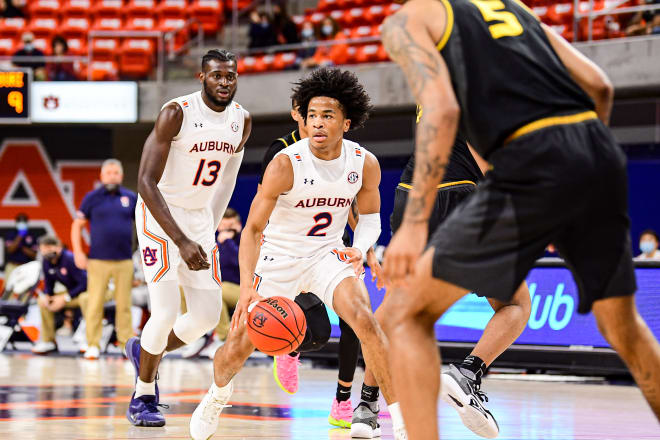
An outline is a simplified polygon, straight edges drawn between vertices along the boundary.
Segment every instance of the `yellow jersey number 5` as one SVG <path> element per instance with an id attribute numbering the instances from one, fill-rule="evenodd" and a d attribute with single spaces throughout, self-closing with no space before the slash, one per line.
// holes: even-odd
<path id="1" fill-rule="evenodd" d="M 505 6 L 503 2 L 499 0 L 470 0 L 480 11 L 484 19 L 488 23 L 495 21 L 501 22 L 488 25 L 488 27 L 493 39 L 498 39 L 502 37 L 514 37 L 523 34 L 523 28 L 517 17 L 512 13 L 505 10 Z"/>

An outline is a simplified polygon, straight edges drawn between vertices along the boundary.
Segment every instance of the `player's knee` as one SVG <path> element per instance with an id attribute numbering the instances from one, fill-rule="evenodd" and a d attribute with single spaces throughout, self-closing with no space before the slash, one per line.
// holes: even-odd
<path id="1" fill-rule="evenodd" d="M 222 307 L 222 302 L 210 303 L 205 307 L 197 311 L 196 311 L 194 319 L 198 324 L 203 334 L 213 329 L 217 326 L 220 319 Z"/>

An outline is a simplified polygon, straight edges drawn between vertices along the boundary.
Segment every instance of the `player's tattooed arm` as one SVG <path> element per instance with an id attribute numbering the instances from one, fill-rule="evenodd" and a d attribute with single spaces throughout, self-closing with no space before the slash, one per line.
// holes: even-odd
<path id="1" fill-rule="evenodd" d="M 398 12 L 385 21 L 382 32 L 383 43 L 390 56 L 402 69 L 416 101 L 423 109 L 423 115 L 417 127 L 415 146 L 416 157 L 413 184 L 404 216 L 404 223 L 427 223 L 435 197 L 437 184 L 441 181 L 454 141 L 459 118 L 459 110 L 446 65 L 436 47 L 436 41 L 440 40 L 445 28 L 445 20 L 437 20 L 436 17 L 446 17 L 446 12 L 441 3 L 431 1 L 409 2 Z M 426 17 L 435 17 L 432 22 Z"/>

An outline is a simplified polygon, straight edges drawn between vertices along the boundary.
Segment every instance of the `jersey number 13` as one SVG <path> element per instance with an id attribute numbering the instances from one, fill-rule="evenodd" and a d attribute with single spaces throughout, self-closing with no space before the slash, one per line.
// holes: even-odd
<path id="1" fill-rule="evenodd" d="M 199 184 L 201 178 L 201 184 L 205 186 L 210 186 L 214 184 L 218 178 L 218 174 L 221 168 L 221 162 L 214 160 L 207 163 L 205 159 L 201 159 L 193 182 L 193 187 Z M 202 179 L 202 175 L 205 167 L 205 164 L 208 169 L 208 175 Z"/>

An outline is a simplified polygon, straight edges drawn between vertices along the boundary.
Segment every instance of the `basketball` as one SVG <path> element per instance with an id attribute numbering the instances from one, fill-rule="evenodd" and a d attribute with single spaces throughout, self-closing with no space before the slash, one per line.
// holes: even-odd
<path id="1" fill-rule="evenodd" d="M 302 342 L 306 331 L 306 320 L 303 311 L 293 300 L 280 296 L 275 296 L 259 301 L 249 313 L 247 322 L 249 338 L 258 350 L 266 354 L 276 356 L 290 353 L 296 350 Z"/>

